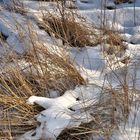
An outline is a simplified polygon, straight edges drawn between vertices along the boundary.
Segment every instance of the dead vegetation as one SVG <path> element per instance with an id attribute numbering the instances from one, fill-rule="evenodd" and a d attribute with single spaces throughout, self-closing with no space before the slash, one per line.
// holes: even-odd
<path id="1" fill-rule="evenodd" d="M 34 71 L 36 72 L 30 75 L 30 72 L 27 73 L 33 78 L 32 80 L 37 82 L 37 81 L 42 84 L 46 84 L 42 87 L 48 87 L 48 89 L 53 89 L 61 91 L 59 92 L 63 92 L 66 90 L 74 87 L 78 84 L 84 84 L 84 80 L 80 75 L 73 65 L 71 61 L 70 63 L 69 57 L 66 57 L 64 54 L 63 57 L 58 55 L 59 54 L 52 54 L 48 52 L 47 48 L 44 48 L 43 45 L 40 49 L 40 47 L 36 48 L 35 53 L 29 53 L 25 55 L 26 62 L 30 63 L 31 65 L 30 69 L 32 70 L 30 71 Z M 39 73 L 37 76 L 36 73 Z M 44 80 L 45 82 L 45 83 L 43 82 Z M 35 58 L 37 57 L 38 59 Z"/>
<path id="2" fill-rule="evenodd" d="M 115 2 L 114 0 L 115 4 L 128 3 L 126 2 L 131 3 L 134 1 L 132 0 L 115 0 Z"/>
<path id="3" fill-rule="evenodd" d="M 100 43 L 104 44 L 108 44 L 108 45 L 105 50 L 106 50 L 107 54 L 110 55 L 114 54 L 119 56 L 126 51 L 127 47 L 124 43 L 123 40 L 123 38 L 116 32 L 111 31 L 113 30 L 109 30 L 105 29 L 104 31 L 103 29 L 103 36 L 101 41 L 103 41 Z"/>
<path id="4" fill-rule="evenodd" d="M 82 124 L 78 127 L 74 127 L 70 129 L 66 129 L 61 133 L 57 139 L 58 140 L 89 140 L 91 137 L 92 136 L 96 137 L 100 139 L 109 140 L 114 130 L 118 128 L 118 124 L 119 124 L 126 121 L 130 110 L 129 111 L 129 106 L 132 100 L 134 93 L 133 95 L 133 91 L 128 90 L 127 94 L 125 88 L 120 87 L 116 89 L 104 89 L 102 86 L 103 90 L 103 91 L 101 99 L 99 103 L 97 104 L 91 105 L 89 108 L 85 108 L 82 110 L 87 111 L 91 110 L 91 115 L 93 116 L 93 120 L 91 122 Z M 131 98 L 128 99 L 126 95 L 128 94 L 128 92 L 132 95 Z"/>
<path id="5" fill-rule="evenodd" d="M 4 7 L 6 10 L 11 11 L 16 13 L 20 13 L 22 15 L 26 15 L 27 11 L 24 7 L 23 3 L 21 1 L 17 0 L 13 0 L 9 3 L 11 4 L 5 4 Z"/>
<path id="6" fill-rule="evenodd" d="M 0 106 L 1 110 L 0 121 L 0 139 L 4 138 L 5 139 L 9 139 L 11 140 L 27 131 L 32 129 L 36 126 L 36 122 L 33 118 L 40 110 L 40 108 L 30 106 L 25 102 L 31 95 L 48 96 L 48 98 L 50 94 L 49 90 L 54 90 L 58 91 L 62 94 L 69 89 L 73 89 L 77 85 L 85 84 L 84 80 L 76 69 L 73 63 L 69 59 L 69 58 L 65 53 L 65 51 L 61 51 L 57 49 L 49 49 L 45 47 L 42 43 L 37 42 L 35 36 L 32 34 L 30 34 L 32 47 L 28 52 L 21 55 L 14 53 L 8 57 L 7 53 L 7 64 L 3 66 L 1 62 L 0 83 Z"/>
<path id="7" fill-rule="evenodd" d="M 77 85 L 81 85 L 86 83 L 77 70 L 72 62 L 70 61 L 68 56 L 62 51 L 61 53 L 55 49 L 51 51 L 47 48 L 41 43 L 37 41 L 35 36 L 31 33 L 30 39 L 32 48 L 27 52 L 20 56 L 15 54 L 9 55 L 7 62 L 8 62 L 6 67 L 2 69 L 0 76 L 0 106 L 1 110 L 0 119 L 0 139 L 9 139 L 11 140 L 23 133 L 34 128 L 38 123 L 33 119 L 36 114 L 40 111 L 40 108 L 31 106 L 26 103 L 26 101 L 31 95 L 48 96 L 49 98 L 50 90 L 54 90 L 58 91 L 62 94 L 69 89 L 73 89 Z M 131 100 L 129 100 L 128 95 L 129 90 L 127 89 L 127 85 L 122 85 L 122 87 L 116 90 L 110 90 L 104 93 L 104 97 L 100 102 L 100 103 L 85 109 L 86 110 L 94 110 L 93 116 L 94 120 L 88 124 L 82 124 L 77 128 L 68 129 L 64 130 L 61 134 L 57 139 L 60 140 L 78 140 L 76 139 L 84 140 L 88 140 L 90 135 L 98 136 L 108 140 L 114 129 L 116 129 L 120 121 L 124 120 L 128 117 L 129 111 L 129 105 Z M 109 48 L 107 50 L 107 54 L 112 54 L 117 53 L 121 51 L 125 51 L 126 47 L 123 43 L 122 38 L 118 34 L 108 30 L 102 30 L 103 36 L 100 41 L 97 37 L 98 43 L 92 42 L 90 36 L 94 34 L 84 25 L 76 21 L 75 18 L 64 18 L 53 16 L 52 15 L 48 18 L 43 17 L 43 22 L 39 23 L 40 28 L 42 28 L 51 35 L 55 35 L 56 38 L 60 38 L 63 42 L 63 44 L 68 44 L 75 47 L 83 47 L 87 45 L 91 46 L 102 43 L 109 44 Z M 15 65 L 11 67 L 11 61 Z M 4 39 L 2 34 L 0 39 Z M 32 122 L 28 121 L 32 119 Z"/>
<path id="8" fill-rule="evenodd" d="M 92 46 L 93 44 L 90 40 L 90 30 L 85 27 L 81 24 L 75 21 L 73 21 L 69 19 L 65 19 L 64 21 L 60 18 L 54 16 L 50 16 L 52 17 L 46 18 L 43 19 L 43 23 L 39 25 L 40 27 L 46 29 L 44 30 L 50 34 L 54 34 L 56 38 L 58 38 L 62 39 L 63 43 L 64 44 L 68 44 L 73 47 L 77 47 Z"/>
<path id="9" fill-rule="evenodd" d="M 2 112 L 0 118 L 0 126 L 3 131 L 1 133 L 0 138 L 9 139 L 13 139 L 19 134 L 23 133 L 23 132 L 32 128 L 34 128 L 35 123 L 30 124 L 28 121 L 29 117 L 31 119 L 36 113 L 37 115 L 37 110 L 27 104 L 26 105 L 26 100 L 29 96 L 33 94 L 33 92 L 29 86 L 26 81 L 23 77 L 19 71 L 15 70 L 11 70 L 8 75 L 2 74 L 0 76 L 0 87 L 1 85 L 0 92 L 0 98 L 1 110 Z"/>
<path id="10" fill-rule="evenodd" d="M 44 14 L 43 19 L 40 23 L 39 21 L 38 24 L 40 28 L 45 30 L 48 34 L 52 36 L 53 35 L 57 38 L 61 39 L 63 43 L 63 44 L 67 44 L 71 46 L 72 47 L 78 47 L 93 46 L 97 43 L 93 42 L 95 41 L 93 38 L 96 38 L 95 35 L 96 36 L 95 32 L 91 31 L 86 25 L 81 22 L 76 21 L 77 18 L 76 18 L 74 13 L 66 13 L 64 17 L 64 14 L 62 14 L 61 17 L 60 17 L 56 15 L 49 14 L 49 16 L 45 15 Z M 92 38 L 90 37 L 93 36 L 95 37 Z"/>
<path id="11" fill-rule="evenodd" d="M 31 106 L 26 103 L 26 101 L 31 95 L 46 96 L 49 88 L 58 88 L 57 85 L 61 80 L 49 82 L 52 80 L 56 80 L 57 77 L 48 81 L 51 75 L 50 73 L 44 73 L 43 77 L 41 76 L 44 70 L 40 74 L 40 68 L 37 63 L 32 57 L 28 55 L 28 58 L 24 57 L 31 65 L 31 72 L 24 70 L 29 68 L 21 69 L 14 69 L 10 68 L 7 73 L 2 73 L 0 76 L 0 107 L 2 111 L 0 117 L 0 126 L 2 130 L 0 133 L 2 138 L 9 138 L 13 139 L 23 133 L 34 128 L 34 127 L 38 125 L 36 121 L 34 120 L 34 116 L 42 110 L 36 106 Z M 108 140 L 113 131 L 117 128 L 119 123 L 126 120 L 128 116 L 131 102 L 132 98 L 133 100 L 134 90 L 130 91 L 127 87 L 127 85 L 122 85 L 116 89 L 111 88 L 107 89 L 101 87 L 103 91 L 102 95 L 99 102 L 88 107 L 80 109 L 82 111 L 90 111 L 93 119 L 90 123 L 86 123 L 82 124 L 78 127 L 73 128 L 69 129 L 65 129 L 59 136 L 56 140 L 78 140 L 76 139 L 84 140 L 88 140 L 91 135 L 97 136 L 104 139 Z M 65 78 L 65 81 L 61 81 L 62 82 L 60 85 L 63 84 L 68 88 L 66 82 L 74 82 L 74 84 L 81 84 L 80 81 L 82 82 L 84 81 L 80 79 L 75 83 L 74 78 L 78 79 L 79 75 L 75 73 L 74 77 L 63 77 L 64 72 L 59 74 L 61 74 L 61 78 Z M 42 66 L 43 69 L 45 61 L 39 61 L 39 66 Z M 51 82 L 56 82 L 56 85 L 55 85 Z M 36 73 L 32 74 L 35 69 Z M 132 97 L 130 99 L 128 94 Z M 59 62 L 62 59 L 58 59 Z M 71 78 L 71 81 L 67 81 Z M 39 60 L 37 57 L 37 61 Z M 67 67 L 70 68 L 72 67 Z M 71 75 L 66 75 L 69 76 Z"/>
<path id="12" fill-rule="evenodd" d="M 35 115 L 39 113 L 40 108 L 34 107 L 27 104 L 26 101 L 29 97 L 33 95 L 44 96 L 49 96 L 50 90 L 54 90 L 59 91 L 62 95 L 66 90 L 73 89 L 77 85 L 87 84 L 81 76 L 67 55 L 66 55 L 64 50 L 59 50 L 55 47 L 53 48 L 44 46 L 43 43 L 39 42 L 37 35 L 32 29 L 33 28 L 29 27 L 30 38 L 31 48 L 25 53 L 21 55 L 16 54 L 7 56 L 7 63 L 6 67 L 3 67 L 1 72 L 0 79 L 0 101 L 2 113 L 2 117 L 0 117 L 0 126 L 2 129 L 1 134 L 1 138 L 13 139 L 21 134 L 30 130 L 37 126 L 37 122 L 33 119 Z M 68 129 L 64 130 L 58 138 L 58 140 L 65 140 L 69 139 L 74 140 L 79 139 L 84 140 L 89 139 L 90 134 L 97 135 L 103 137 L 107 139 L 111 134 L 113 130 L 117 127 L 118 123 L 122 118 L 127 116 L 129 103 L 123 107 L 123 103 L 126 103 L 125 93 L 123 92 L 110 91 L 109 94 L 104 93 L 105 97 L 98 105 L 87 108 L 85 110 L 91 109 L 94 110 L 93 116 L 95 119 L 90 124 L 82 124 L 77 128 Z M 84 39 L 84 43 L 76 41 L 79 39 L 83 41 L 82 39 L 85 34 L 87 30 L 82 30 L 81 26 L 78 22 L 77 24 L 65 21 L 64 26 L 62 20 L 63 19 L 52 17 L 48 19 L 44 19 L 43 28 L 51 30 L 50 35 L 53 29 L 50 29 L 50 27 L 54 29 L 53 33 L 57 36 L 62 34 L 61 38 L 64 40 L 64 43 L 67 43 L 70 39 L 73 46 L 85 46 L 87 42 Z M 115 46 L 122 47 L 122 41 L 121 37 L 114 33 L 110 31 L 104 30 L 103 35 L 106 35 L 106 39 L 102 38 L 99 43 L 103 43 L 109 44 L 113 48 Z M 75 33 L 73 38 L 77 39 L 73 41 L 70 35 L 72 34 L 71 30 Z M 115 53 L 113 49 L 111 53 Z M 11 67 L 11 63 L 15 65 Z M 119 115 L 117 114 L 119 109 Z"/>

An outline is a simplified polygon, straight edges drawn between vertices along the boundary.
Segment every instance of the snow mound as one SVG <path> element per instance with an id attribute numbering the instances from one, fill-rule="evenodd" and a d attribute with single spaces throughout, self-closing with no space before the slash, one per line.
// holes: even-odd
<path id="1" fill-rule="evenodd" d="M 101 88 L 95 85 L 89 85 L 85 86 L 80 86 L 78 87 L 74 90 L 67 91 L 63 96 L 55 98 L 48 98 L 42 97 L 32 96 L 28 99 L 28 103 L 33 104 L 37 104 L 46 109 L 43 111 L 36 117 L 37 121 L 41 123 L 42 124 L 35 129 L 35 130 L 27 132 L 23 136 L 18 139 L 20 140 L 24 140 L 28 139 L 33 140 L 37 140 L 42 138 L 55 140 L 60 133 L 66 128 L 76 127 L 80 125 L 82 123 L 86 123 L 91 121 L 92 119 L 92 115 L 91 117 L 90 112 L 83 111 L 81 110 L 85 108 L 93 105 L 99 102 L 100 97 L 102 90 Z"/>

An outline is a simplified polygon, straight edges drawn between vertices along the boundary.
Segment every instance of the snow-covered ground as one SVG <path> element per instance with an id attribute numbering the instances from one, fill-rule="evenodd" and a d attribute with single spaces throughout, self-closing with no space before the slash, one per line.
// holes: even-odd
<path id="1" fill-rule="evenodd" d="M 109 55 L 105 55 L 103 52 L 104 46 L 101 44 L 93 47 L 87 46 L 79 50 L 78 48 L 72 48 L 66 49 L 67 53 L 70 54 L 71 59 L 77 63 L 75 65 L 81 74 L 86 80 L 88 82 L 87 86 L 81 86 L 74 88 L 76 90 L 66 91 L 63 96 L 54 98 L 53 99 L 41 97 L 33 96 L 28 99 L 28 103 L 32 104 L 36 103 L 45 108 L 36 118 L 42 124 L 34 130 L 26 133 L 19 139 L 24 140 L 38 140 L 42 138 L 46 139 L 51 138 L 55 140 L 60 133 L 66 128 L 78 126 L 83 122 L 90 122 L 92 119 L 91 112 L 80 112 L 78 108 L 88 107 L 89 105 L 96 104 L 99 100 L 103 85 L 104 86 L 109 87 L 110 85 L 115 88 L 124 82 L 124 79 L 127 79 L 127 82 L 130 87 L 134 85 L 134 78 L 135 80 L 135 85 L 137 90 L 140 90 L 140 67 L 139 63 L 140 55 L 140 0 L 135 0 L 135 2 L 130 3 L 126 3 L 115 5 L 112 0 L 108 0 L 106 4 L 104 0 L 90 0 L 86 3 L 76 0 L 75 5 L 78 9 L 78 14 L 80 14 L 87 19 L 87 21 L 94 25 L 94 27 L 102 27 L 103 23 L 108 29 L 112 29 L 115 33 L 117 31 L 123 38 L 125 43 L 127 47 L 125 51 L 122 56 Z M 37 25 L 36 20 L 41 18 L 42 9 L 46 8 L 51 11 L 55 13 L 56 3 L 54 2 L 44 2 L 32 1 L 24 0 L 24 7 L 27 11 L 26 15 L 22 15 L 18 13 L 10 12 L 4 9 L 0 10 L 0 32 L 7 36 L 6 40 L 10 45 L 17 53 L 22 54 L 29 49 L 24 47 L 26 41 L 27 45 L 25 46 L 30 46 L 29 25 L 35 30 L 37 34 L 39 39 L 43 42 L 45 47 L 57 46 L 59 41 L 55 42 L 55 38 L 51 38 L 45 31 L 40 29 Z M 140 111 L 138 106 L 137 110 L 133 106 L 129 117 L 125 124 L 120 123 L 119 130 L 115 130 L 110 139 L 113 140 L 137 140 L 140 138 L 139 134 L 140 128 Z M 127 64 L 122 63 L 122 60 L 127 57 L 129 57 L 129 60 Z M 3 48 L 0 42 L 0 52 Z M 112 7 L 110 11 L 105 7 Z M 139 93 L 136 97 L 139 102 Z"/>

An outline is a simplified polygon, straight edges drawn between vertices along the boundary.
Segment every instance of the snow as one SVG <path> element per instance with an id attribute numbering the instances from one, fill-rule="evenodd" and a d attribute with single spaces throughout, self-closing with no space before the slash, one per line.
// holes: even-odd
<path id="1" fill-rule="evenodd" d="M 98 70 L 102 71 L 104 69 L 105 65 L 104 58 L 103 59 L 101 52 L 100 54 L 101 46 L 96 46 L 98 47 L 88 47 L 81 49 L 83 50 L 78 50 L 77 48 L 73 49 L 71 49 L 72 56 L 74 56 L 71 58 L 75 58 L 73 59 L 77 61 L 75 62 L 78 62 L 79 65 L 84 67 L 84 68 L 93 70 L 97 71 Z"/>
<path id="2" fill-rule="evenodd" d="M 89 85 L 87 86 L 82 86 L 78 87 L 77 86 L 75 90 L 67 91 L 66 92 L 66 93 L 60 97 L 54 98 L 53 99 L 42 97 L 32 96 L 28 99 L 28 103 L 30 104 L 34 104 L 35 103 L 41 106 L 47 110 L 42 111 L 37 117 L 36 116 L 38 122 L 42 123 L 41 124 L 35 131 L 28 132 L 23 135 L 19 140 L 24 140 L 28 139 L 33 140 L 37 140 L 41 138 L 50 139 L 48 138 L 55 139 L 56 139 L 63 129 L 68 127 L 70 128 L 75 126 L 79 126 L 82 122 L 88 122 L 92 120 L 92 115 L 91 117 L 90 112 L 81 112 L 80 109 L 84 107 L 88 107 L 93 105 L 99 102 L 100 96 L 102 89 L 103 88 L 96 86 L 98 85 Z M 32 134 L 35 133 L 34 137 Z"/>
<path id="3" fill-rule="evenodd" d="M 62 96 L 56 91 L 50 91 L 51 98 L 44 97 L 32 96 L 26 102 L 32 105 L 37 104 L 43 107 L 44 111 L 40 112 L 36 117 L 37 121 L 42 124 L 34 130 L 27 132 L 18 139 L 20 140 L 38 140 L 42 138 L 47 139 L 51 138 L 51 139 L 55 140 L 60 133 L 66 128 L 70 128 L 75 126 L 79 126 L 83 122 L 89 122 L 93 119 L 90 114 L 90 112 L 81 112 L 80 109 L 94 105 L 99 102 L 100 96 L 102 92 L 102 85 L 107 87 L 111 84 L 112 87 L 117 87 L 120 83 L 124 81 L 125 76 L 127 75 L 127 81 L 129 86 L 132 87 L 133 83 L 133 79 L 136 78 L 136 82 L 135 85 L 137 90 L 140 90 L 140 67 L 139 63 L 140 55 L 140 0 L 135 0 L 135 5 L 132 3 L 127 3 L 115 5 L 112 0 L 108 0 L 106 4 L 101 0 L 90 0 L 86 3 L 79 0 L 76 0 L 75 5 L 78 8 L 77 13 L 83 16 L 92 24 L 96 27 L 102 27 L 103 23 L 107 28 L 119 33 L 122 37 L 127 48 L 122 54 L 121 56 L 116 56 L 115 54 L 109 55 L 101 51 L 107 48 L 108 44 L 103 45 L 101 44 L 93 47 L 87 46 L 79 50 L 79 48 L 70 48 L 66 50 L 69 55 L 70 53 L 71 60 L 74 61 L 77 68 L 88 84 L 85 86 L 77 86 L 74 90 L 66 91 Z M 28 29 L 29 21 L 30 21 L 39 38 L 43 43 L 45 47 L 48 47 L 53 53 L 60 53 L 60 55 L 62 50 L 57 41 L 54 42 L 55 38 L 51 38 L 46 32 L 38 28 L 36 21 L 38 19 L 40 20 L 42 16 L 41 9 L 47 9 L 55 13 L 56 3 L 52 2 L 48 3 L 44 2 L 30 1 L 23 1 L 24 5 L 28 10 L 27 16 L 23 16 L 23 15 L 5 10 L 0 11 L 0 30 L 4 35 L 8 36 L 7 41 L 14 50 L 18 53 L 22 54 L 29 49 L 30 45 L 30 39 Z M 113 140 L 125 140 L 129 139 L 136 140 L 138 139 L 139 130 L 140 126 L 140 111 L 132 107 L 132 110 L 126 123 L 127 124 L 120 123 L 119 130 L 115 130 L 110 139 Z M 26 61 L 20 62 L 19 61 L 19 65 L 23 68 L 29 65 Z M 131 58 L 130 59 L 127 65 L 121 62 L 127 57 Z M 2 48 L 0 45 L 0 51 L 5 53 Z M 107 7 L 112 7 L 112 9 L 108 11 Z M 134 116 L 137 111 L 136 119 L 134 119 Z M 105 11 L 105 19 L 104 17 L 104 13 Z M 26 41 L 26 47 L 24 46 Z M 5 55 L 2 52 L 1 55 Z M 135 121 L 133 125 L 132 124 L 133 121 Z M 101 9 L 104 8 L 104 11 Z M 57 50 L 56 52 L 52 51 Z"/>

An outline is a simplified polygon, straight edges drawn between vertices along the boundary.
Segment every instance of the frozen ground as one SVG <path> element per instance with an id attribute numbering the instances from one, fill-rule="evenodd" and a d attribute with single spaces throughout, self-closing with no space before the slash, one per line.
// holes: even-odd
<path id="1" fill-rule="evenodd" d="M 92 118 L 89 112 L 78 112 L 79 108 L 91 105 L 91 101 L 93 105 L 98 101 L 101 91 L 100 87 L 104 85 L 107 86 L 111 84 L 112 87 L 117 87 L 127 76 L 127 81 L 130 87 L 133 85 L 133 79 L 136 78 L 136 89 L 139 90 L 140 88 L 140 68 L 139 64 L 140 54 L 140 0 L 135 0 L 135 5 L 134 3 L 128 4 L 128 3 L 116 5 L 113 2 L 113 0 L 108 0 L 106 6 L 113 7 L 112 11 L 105 8 L 104 12 L 102 9 L 105 5 L 104 1 L 98 0 L 91 0 L 87 3 L 83 3 L 78 0 L 75 3 L 76 7 L 78 7 L 78 13 L 87 18 L 90 23 L 97 27 L 101 27 L 103 23 L 106 27 L 118 32 L 122 35 L 127 46 L 126 52 L 122 56 L 117 58 L 113 55 L 108 56 L 112 61 L 108 63 L 107 59 L 102 52 L 103 46 L 99 45 L 94 47 L 88 46 L 79 50 L 78 48 L 73 48 L 67 49 L 68 53 L 71 55 L 71 59 L 75 60 L 77 64 L 76 67 L 81 73 L 83 77 L 87 80 L 89 85 L 85 86 L 76 87 L 76 89 L 72 91 L 67 91 L 63 96 L 51 99 L 33 96 L 28 99 L 28 102 L 32 104 L 36 103 L 44 107 L 46 110 L 40 113 L 37 117 L 37 120 L 42 123 L 36 130 L 25 133 L 20 139 L 23 140 L 39 140 L 42 136 L 46 139 L 50 138 L 55 139 L 61 132 L 64 128 L 69 127 L 79 126 L 80 122 L 89 122 Z M 48 34 L 44 31 L 39 29 L 36 23 L 36 18 L 40 18 L 41 14 L 41 9 L 46 7 L 51 10 L 55 8 L 56 4 L 51 2 L 50 4 L 44 2 L 30 1 L 23 1 L 24 5 L 27 10 L 27 16 L 5 10 L 0 11 L 0 32 L 7 36 L 7 42 L 15 49 L 17 53 L 23 53 L 29 49 L 23 47 L 23 40 L 28 40 L 27 43 L 30 42 L 28 30 L 28 26 L 31 22 L 33 27 L 36 31 L 40 40 L 44 42 L 45 46 L 49 46 L 56 45 L 54 39 L 50 38 Z M 138 140 L 139 136 L 140 124 L 140 111 L 138 106 L 137 109 L 137 113 L 133 106 L 132 111 L 126 124 L 120 124 L 119 131 L 115 131 L 110 139 L 113 140 Z M 127 56 L 131 57 L 127 66 L 119 61 Z M 75 115 L 69 108 L 76 110 Z M 75 99 L 83 97 L 79 102 Z M 0 43 L 0 51 L 2 51 L 2 47 Z M 86 99 L 88 100 L 86 105 L 84 104 Z M 134 119 L 134 115 L 136 115 L 136 119 Z M 136 99 L 139 100 L 139 95 Z"/>

